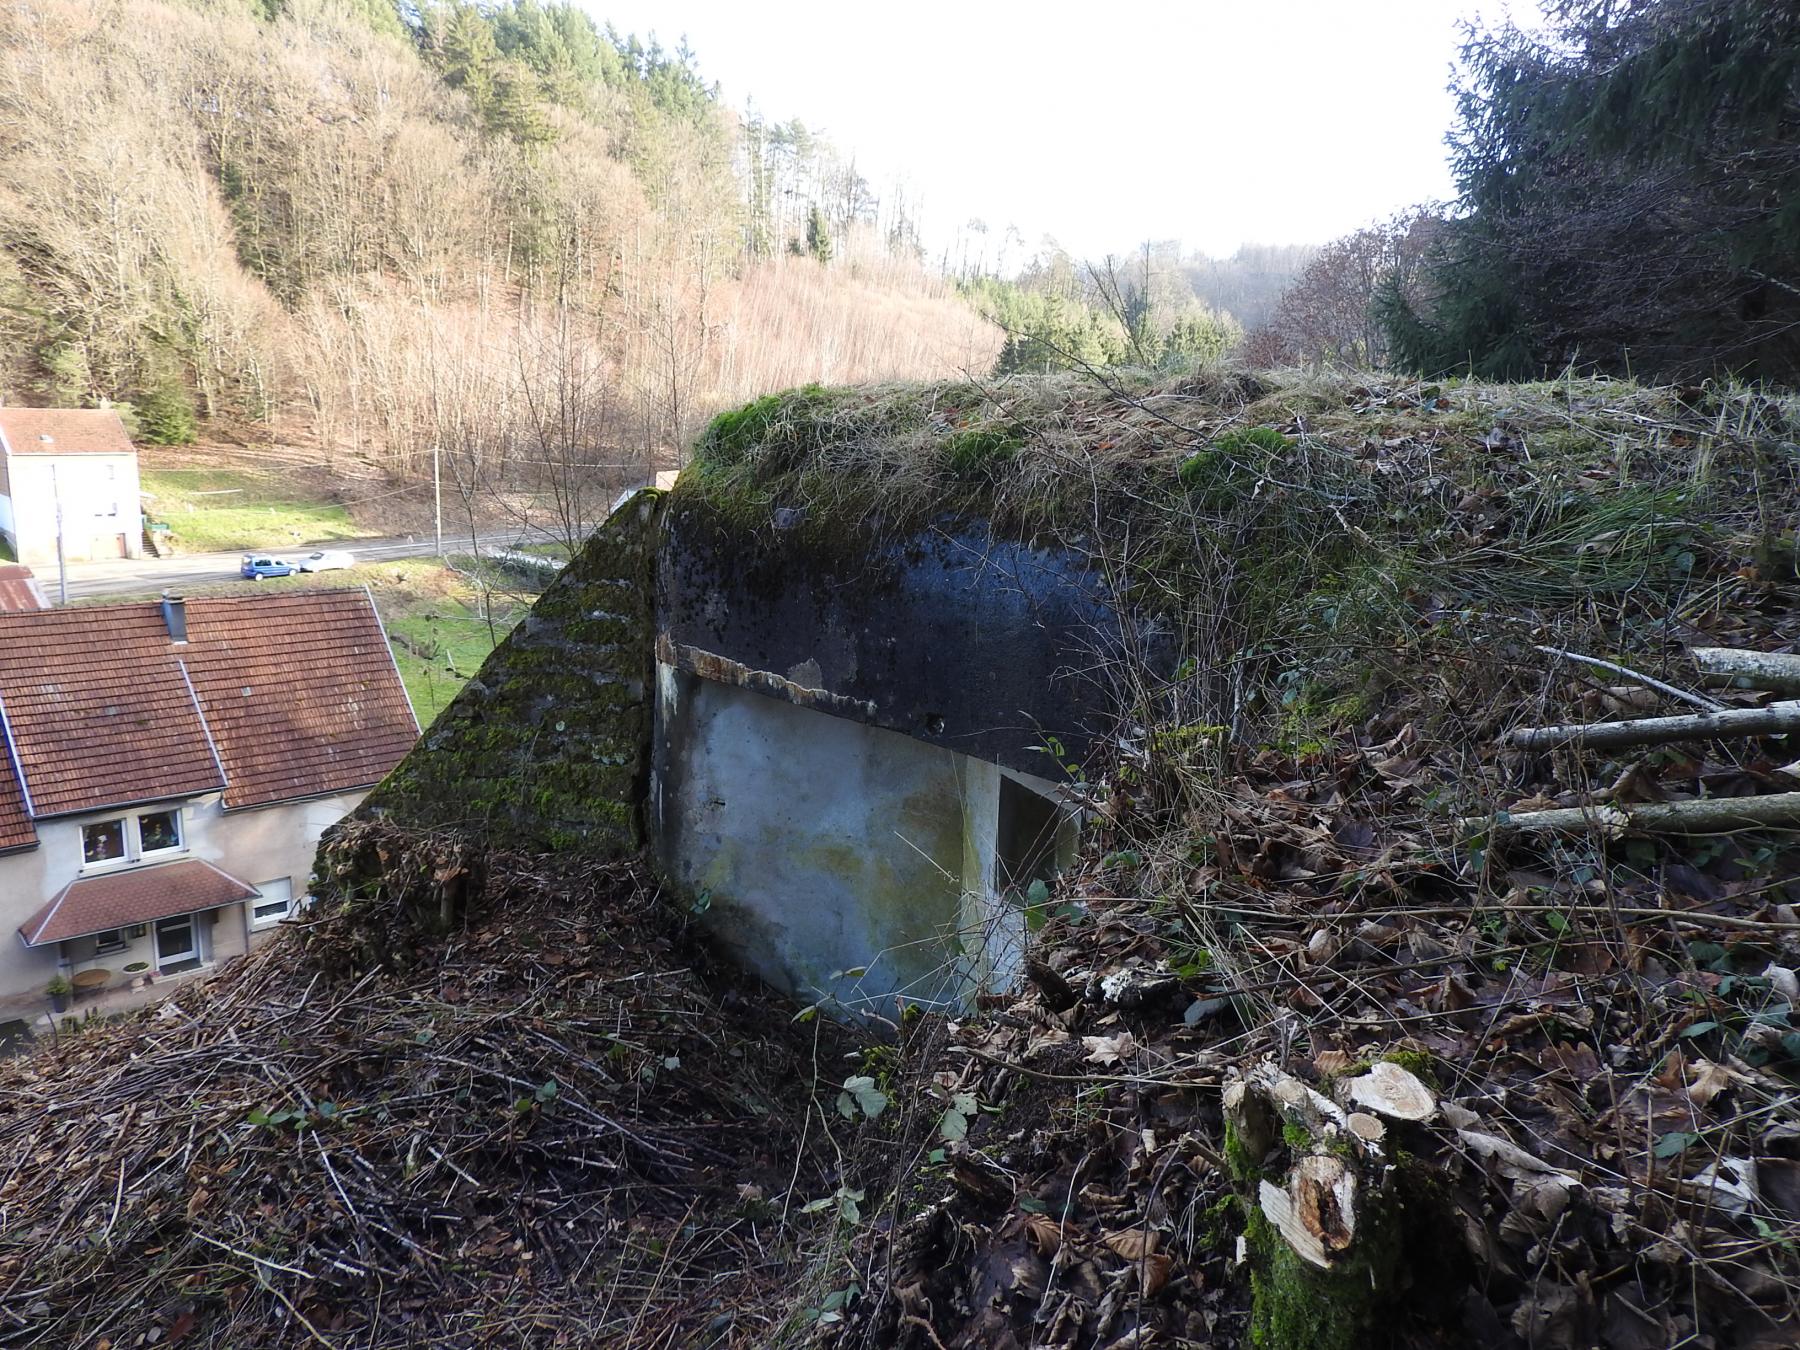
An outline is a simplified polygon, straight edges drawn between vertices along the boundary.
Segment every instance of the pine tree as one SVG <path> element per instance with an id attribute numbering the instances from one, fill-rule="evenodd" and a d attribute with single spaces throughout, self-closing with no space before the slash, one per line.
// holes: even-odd
<path id="1" fill-rule="evenodd" d="M 1790 378 L 1800 372 L 1800 8 L 1757 0 L 1561 0 L 1550 32 L 1529 33 L 1511 25 L 1469 32 L 1452 149 L 1462 208 L 1446 225 L 1429 262 L 1422 303 L 1410 303 L 1390 287 L 1378 301 L 1396 360 L 1417 370 L 1515 377 L 1576 365 L 1674 378 L 1726 371 Z"/>
<path id="2" fill-rule="evenodd" d="M 829 263 L 833 255 L 833 248 L 828 221 L 821 206 L 814 204 L 809 215 L 806 233 L 806 252 L 821 264 Z"/>

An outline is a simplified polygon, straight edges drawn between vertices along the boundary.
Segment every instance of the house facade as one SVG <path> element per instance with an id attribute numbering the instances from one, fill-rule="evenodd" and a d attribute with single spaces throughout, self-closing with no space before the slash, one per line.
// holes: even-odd
<path id="1" fill-rule="evenodd" d="M 419 730 L 368 591 L 340 589 L 0 613 L 0 924 L 16 934 L 0 944 L 0 1013 L 40 1010 L 54 976 L 86 994 L 198 972 L 249 949 L 304 901 L 318 839 L 403 757 Z"/>
<path id="2" fill-rule="evenodd" d="M 59 528 L 64 559 L 73 561 L 142 556 L 142 523 L 137 453 L 117 412 L 110 409 L 43 409 L 0 406 L 0 532 L 22 565 L 40 566 L 57 562 Z"/>

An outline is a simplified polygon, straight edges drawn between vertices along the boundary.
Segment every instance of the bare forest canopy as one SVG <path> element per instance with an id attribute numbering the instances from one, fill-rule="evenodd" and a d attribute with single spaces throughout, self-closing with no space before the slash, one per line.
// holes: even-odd
<path id="1" fill-rule="evenodd" d="M 1003 246 L 992 254 L 993 272 L 983 271 L 990 259 L 985 248 L 977 249 L 972 264 L 966 248 L 956 263 L 946 254 L 944 270 L 959 275 L 965 295 L 1008 334 L 995 370 L 1000 374 L 1100 369 L 1117 366 L 1174 372 L 1213 361 L 1242 345 L 1247 331 L 1264 326 L 1286 292 L 1319 251 L 1311 245 L 1243 245 L 1228 259 L 1185 253 L 1178 241 L 1145 241 L 1129 252 L 1082 263 L 1050 241 L 1013 276 L 1003 275 L 1007 251 Z"/>
<path id="2" fill-rule="evenodd" d="M 921 265 L 911 207 L 897 194 L 884 198 L 798 123 L 774 128 L 726 109 L 691 58 L 600 28 L 573 4 L 390 4 L 385 0 L 35 0 L 0 16 L 0 391 L 14 402 L 127 403 L 144 440 L 182 443 L 206 423 L 253 439 L 316 444 L 323 459 L 368 458 L 399 477 L 419 469 L 441 445 L 464 482 L 574 453 L 581 473 L 616 462 L 633 469 L 681 444 L 717 407 L 776 386 L 988 371 L 1001 335 Z"/>

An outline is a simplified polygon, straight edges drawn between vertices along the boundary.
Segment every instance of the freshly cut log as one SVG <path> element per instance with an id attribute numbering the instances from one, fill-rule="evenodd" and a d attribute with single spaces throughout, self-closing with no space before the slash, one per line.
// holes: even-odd
<path id="1" fill-rule="evenodd" d="M 1521 748 L 1542 749 L 1571 744 L 1595 749 L 1656 744 L 1686 740 L 1721 739 L 1785 733 L 1800 730 L 1800 700 L 1788 700 L 1763 707 L 1620 721 L 1517 729 L 1505 735 L 1503 743 Z"/>
<path id="2" fill-rule="evenodd" d="M 1752 688 L 1788 693 L 1800 693 L 1800 655 L 1762 652 L 1738 649 L 1708 647 L 1691 649 L 1690 654 L 1699 670 L 1706 674 L 1743 679 Z"/>
<path id="3" fill-rule="evenodd" d="M 1376 1115 L 1403 1122 L 1428 1121 L 1437 1111 L 1436 1097 L 1417 1076 L 1398 1064 L 1381 1061 L 1371 1066 L 1367 1073 L 1346 1080 L 1339 1085 L 1346 1104 Z"/>

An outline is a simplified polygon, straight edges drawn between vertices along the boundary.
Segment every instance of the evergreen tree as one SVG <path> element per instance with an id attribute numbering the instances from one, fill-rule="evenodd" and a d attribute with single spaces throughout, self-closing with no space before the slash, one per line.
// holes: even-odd
<path id="1" fill-rule="evenodd" d="M 1387 285 L 1377 300 L 1396 362 L 1430 374 L 1460 370 L 1496 377 L 1526 377 L 1574 364 L 1671 378 L 1727 371 L 1791 378 L 1800 371 L 1800 8 L 1757 0 L 1560 0 L 1546 33 L 1511 26 L 1469 31 L 1451 146 L 1462 206 L 1437 239 L 1417 303 Z"/>
<path id="2" fill-rule="evenodd" d="M 186 387 L 173 372 L 163 371 L 156 375 L 134 403 L 138 433 L 143 440 L 156 445 L 185 445 L 194 442 L 197 432 L 197 418 L 193 399 Z"/>
<path id="3" fill-rule="evenodd" d="M 812 207 L 808 218 L 806 234 L 806 252 L 821 264 L 829 263 L 834 254 L 828 221 L 822 208 L 816 202 Z"/>

